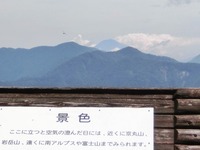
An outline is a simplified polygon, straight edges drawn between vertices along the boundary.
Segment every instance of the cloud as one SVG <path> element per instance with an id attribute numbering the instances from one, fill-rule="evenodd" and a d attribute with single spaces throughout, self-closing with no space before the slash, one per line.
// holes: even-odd
<path id="1" fill-rule="evenodd" d="M 200 2 L 199 0 L 168 0 L 168 6 L 173 5 L 179 6 L 180 5 L 186 4 L 190 4 L 194 2 Z"/>
<path id="2" fill-rule="evenodd" d="M 158 35 L 154 34 L 135 33 L 126 35 L 122 36 L 119 36 L 115 38 L 118 41 L 127 45 L 133 46 L 134 47 L 139 48 L 143 50 L 147 51 L 151 48 L 158 46 L 166 45 L 167 43 L 173 40 L 173 37 L 167 34 L 162 34 Z"/>
<path id="3" fill-rule="evenodd" d="M 71 40 L 81 45 L 85 46 L 94 47 L 95 45 L 95 44 L 88 40 L 83 39 L 83 37 L 80 33 L 77 37 L 73 38 L 73 40 Z"/>
<path id="4" fill-rule="evenodd" d="M 176 59 L 180 61 L 185 61 L 190 59 L 198 54 L 200 54 L 200 48 L 199 50 L 200 44 L 200 38 L 193 38 L 179 37 L 173 36 L 169 34 L 153 34 L 137 33 L 134 33 L 130 34 L 119 36 L 115 38 L 118 42 L 134 47 L 146 53 L 154 54 L 157 55 L 168 56 Z"/>

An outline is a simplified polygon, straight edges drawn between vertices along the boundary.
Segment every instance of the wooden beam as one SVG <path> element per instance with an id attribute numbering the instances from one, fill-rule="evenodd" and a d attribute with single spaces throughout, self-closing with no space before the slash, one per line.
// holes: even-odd
<path id="1" fill-rule="evenodd" d="M 172 144 L 155 144 L 154 149 L 155 150 L 174 150 L 174 145 Z"/>
<path id="2" fill-rule="evenodd" d="M 155 129 L 154 133 L 155 139 L 155 143 L 158 144 L 174 144 L 174 130 L 172 129 Z"/>
<path id="3" fill-rule="evenodd" d="M 175 143 L 180 144 L 200 144 L 200 129 L 176 129 L 175 132 Z"/>
<path id="4" fill-rule="evenodd" d="M 67 97 L 66 98 L 50 97 L 30 98 L 26 97 L 20 98 L 19 97 L 15 98 L 0 98 L 0 106 L 24 106 L 49 107 L 99 107 L 154 107 L 155 109 L 155 113 L 173 113 L 174 111 L 174 104 L 172 100 L 164 100 L 144 99 L 135 99 L 127 98 L 129 99 L 123 98 L 119 99 L 115 98 L 105 99 L 101 98 L 97 98 L 97 96 L 91 97 L 77 97 L 79 96 L 71 98 Z"/>
<path id="5" fill-rule="evenodd" d="M 157 128 L 174 128 L 174 116 L 172 115 L 155 115 L 155 119 L 154 117 L 155 122 L 154 127 Z"/>
<path id="6" fill-rule="evenodd" d="M 192 129 L 196 128 L 200 128 L 200 115 L 176 115 L 175 118 L 175 127 L 178 128 L 194 128 Z"/>
<path id="7" fill-rule="evenodd" d="M 175 97 L 180 98 L 199 98 L 200 96 L 200 89 L 178 89 L 176 93 L 175 92 Z"/>
<path id="8" fill-rule="evenodd" d="M 175 145 L 175 150 L 200 150 L 200 145 Z"/>
<path id="9" fill-rule="evenodd" d="M 200 99 L 177 99 L 176 102 L 176 108 L 177 106 L 176 111 L 178 113 L 200 113 Z"/>
<path id="10" fill-rule="evenodd" d="M 145 94 L 145 92 L 142 96 L 142 94 L 122 94 L 118 93 L 114 94 L 107 93 L 103 94 L 87 93 L 83 94 L 85 93 L 22 93 L 24 94 L 18 93 L 0 93 L 0 98 L 25 98 L 23 97 L 30 98 L 40 98 L 44 97 L 49 98 L 53 97 L 58 98 L 81 98 L 79 97 L 86 98 L 94 98 L 94 97 L 98 99 L 114 99 L 122 99 L 120 98 L 127 99 L 146 99 L 163 100 L 171 100 L 173 99 L 173 95 L 165 94 Z"/>

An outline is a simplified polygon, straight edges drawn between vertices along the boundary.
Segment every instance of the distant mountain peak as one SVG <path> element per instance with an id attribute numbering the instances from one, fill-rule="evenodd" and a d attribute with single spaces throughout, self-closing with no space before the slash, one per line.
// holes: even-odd
<path id="1" fill-rule="evenodd" d="M 68 42 L 62 43 L 57 45 L 57 47 L 63 47 L 71 45 L 72 46 L 82 46 L 77 43 L 72 41 L 70 41 Z"/>
<path id="2" fill-rule="evenodd" d="M 142 53 L 142 52 L 135 48 L 130 46 L 128 46 L 120 50 L 123 51 L 131 51 L 138 52 Z"/>
<path id="3" fill-rule="evenodd" d="M 149 54 L 142 52 L 139 50 L 135 48 L 129 46 L 127 47 L 126 47 L 116 52 L 128 57 L 130 56 L 133 57 L 137 57 L 141 59 L 146 59 L 147 61 L 147 59 L 152 61 L 156 60 L 154 61 L 170 62 L 175 62 L 173 63 L 177 62 L 177 61 L 169 57 L 162 56 L 158 56 L 150 54 Z"/>
<path id="4" fill-rule="evenodd" d="M 118 51 L 119 53 L 130 54 L 134 54 L 132 53 L 137 54 L 142 54 L 144 53 L 135 48 L 129 46 L 127 47 L 126 47 Z"/>
<path id="5" fill-rule="evenodd" d="M 80 45 L 75 42 L 71 41 L 63 43 L 62 43 L 55 46 L 40 46 L 31 48 L 31 50 L 37 50 L 35 49 L 39 50 L 38 49 L 42 50 L 50 48 L 51 49 L 64 49 L 62 50 L 67 49 L 75 49 L 73 48 L 79 49 L 81 46 L 82 48 L 85 47 L 85 46 Z"/>
<path id="6" fill-rule="evenodd" d="M 116 51 L 121 49 L 127 46 L 123 44 L 118 42 L 119 41 L 117 41 L 113 39 L 107 39 L 105 40 L 104 40 L 99 43 L 95 46 L 96 48 L 103 51 L 108 51 L 106 52 L 111 51 Z"/>

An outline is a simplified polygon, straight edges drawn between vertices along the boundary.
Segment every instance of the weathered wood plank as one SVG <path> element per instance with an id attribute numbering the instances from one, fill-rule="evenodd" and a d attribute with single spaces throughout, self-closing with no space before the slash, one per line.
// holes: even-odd
<path id="1" fill-rule="evenodd" d="M 155 122 L 154 127 L 157 128 L 174 128 L 174 116 L 172 115 L 155 115 L 155 119 L 154 117 Z"/>
<path id="2" fill-rule="evenodd" d="M 176 129 L 175 134 L 175 143 L 180 144 L 200 144 L 200 130 L 198 129 Z"/>
<path id="3" fill-rule="evenodd" d="M 157 144 L 174 144 L 174 130 L 172 129 L 156 129 L 154 130 L 155 142 Z"/>
<path id="4" fill-rule="evenodd" d="M 176 102 L 176 108 L 177 106 L 176 111 L 178 112 L 185 113 L 183 112 L 188 113 L 200 113 L 200 99 L 177 99 Z"/>
<path id="5" fill-rule="evenodd" d="M 174 145 L 172 144 L 155 144 L 154 149 L 155 150 L 174 150 Z"/>
<path id="6" fill-rule="evenodd" d="M 200 145 L 175 145 L 175 150 L 200 150 Z"/>
<path id="7" fill-rule="evenodd" d="M 175 127 L 178 128 L 200 128 L 200 115 L 176 115 L 175 118 Z"/>
<path id="8" fill-rule="evenodd" d="M 87 98 L 83 98 L 81 97 L 69 99 L 70 98 L 49 98 L 43 97 L 41 98 L 0 98 L 0 106 L 37 106 L 37 107 L 41 105 L 42 107 L 46 106 L 47 107 L 51 106 L 52 107 L 84 107 L 92 107 L 90 106 L 97 107 L 154 107 L 155 109 L 155 113 L 173 113 L 174 111 L 174 102 L 170 100 L 153 100 L 149 99 L 144 100 L 136 99 L 105 99 Z"/>
<path id="9" fill-rule="evenodd" d="M 28 101 L 32 102 L 33 101 L 37 102 L 40 101 L 46 102 L 55 101 L 66 101 L 83 102 L 95 102 L 93 101 L 110 102 L 127 103 L 145 103 L 143 104 L 155 103 L 153 104 L 160 103 L 158 104 L 162 103 L 164 107 L 165 105 L 166 104 L 170 103 L 175 103 L 171 100 L 166 100 L 164 99 L 160 100 L 156 99 L 152 99 L 132 98 L 127 98 L 121 97 L 123 98 L 118 98 L 117 96 L 112 98 L 111 97 L 107 98 L 99 97 L 95 96 L 91 97 L 83 97 L 79 96 L 73 97 L 39 97 L 30 97 L 22 96 L 20 97 L 14 97 L 0 98 L 0 102 L 9 102 Z"/>
<path id="10" fill-rule="evenodd" d="M 180 98 L 199 98 L 200 96 L 200 89 L 178 89 L 176 93 L 175 92 L 175 97 Z"/>
<path id="11" fill-rule="evenodd" d="M 161 94 L 155 95 L 157 94 L 152 95 L 146 94 L 141 95 L 141 94 L 132 95 L 126 94 L 96 94 L 92 93 L 88 94 L 70 93 L 41 93 L 37 94 L 31 93 L 28 94 L 28 93 L 21 94 L 17 93 L 0 93 L 0 98 L 40 98 L 44 97 L 49 98 L 55 97 L 56 98 L 80 98 L 80 97 L 84 98 L 88 98 L 105 99 L 114 99 L 112 98 L 119 99 L 147 99 L 164 100 L 171 100 L 173 99 L 173 95 Z"/>

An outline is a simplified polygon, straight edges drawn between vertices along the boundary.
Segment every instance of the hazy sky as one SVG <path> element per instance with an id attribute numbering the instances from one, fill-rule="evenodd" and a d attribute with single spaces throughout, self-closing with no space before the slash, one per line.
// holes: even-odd
<path id="1" fill-rule="evenodd" d="M 140 49 L 144 52 L 170 56 L 176 55 L 175 58 L 182 60 L 188 60 L 200 53 L 200 0 L 0 0 L 0 47 L 20 47 L 29 48 L 42 45 L 55 45 L 75 39 L 77 40 L 78 35 L 82 35 L 82 38 L 89 40 L 93 42 L 98 42 L 104 39 L 113 38 L 124 43 L 131 45 Z"/>

